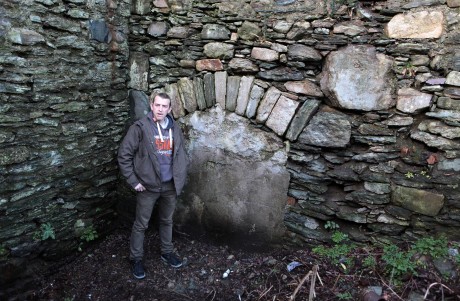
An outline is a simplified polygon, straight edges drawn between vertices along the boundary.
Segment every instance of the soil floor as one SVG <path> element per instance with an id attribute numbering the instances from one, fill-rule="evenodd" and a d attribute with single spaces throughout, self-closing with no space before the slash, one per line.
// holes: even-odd
<path id="1" fill-rule="evenodd" d="M 145 262 L 146 278 L 137 281 L 132 275 L 131 264 L 128 258 L 128 245 L 130 228 L 118 228 L 107 237 L 86 247 L 69 262 L 61 267 L 56 273 L 44 277 L 40 281 L 40 289 L 33 293 L 33 300 L 58 300 L 62 301 L 79 300 L 179 301 L 276 300 L 363 300 L 367 301 L 388 300 L 413 300 L 407 297 L 415 292 L 422 296 L 430 284 L 438 281 L 435 275 L 428 271 L 408 279 L 396 290 L 377 268 L 370 269 L 357 265 L 348 269 L 343 266 L 326 262 L 306 248 L 281 247 L 272 249 L 252 251 L 246 250 L 243 245 L 231 246 L 216 242 L 203 237 L 192 237 L 184 233 L 174 233 L 174 241 L 177 253 L 184 259 L 184 265 L 176 269 L 167 265 L 160 260 L 158 232 L 154 230 L 147 230 L 145 238 Z M 446 288 L 440 285 L 433 286 L 425 300 L 460 300 L 460 288 L 452 288 L 452 283 L 446 283 Z M 362 294 L 371 286 L 381 287 L 386 295 L 384 299 L 365 299 Z M 290 271 L 286 268 L 293 261 L 301 264 Z M 312 273 L 317 266 L 317 273 Z"/>

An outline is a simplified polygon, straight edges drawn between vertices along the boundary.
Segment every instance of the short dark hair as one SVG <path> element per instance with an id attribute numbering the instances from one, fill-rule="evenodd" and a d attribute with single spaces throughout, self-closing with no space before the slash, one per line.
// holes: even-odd
<path id="1" fill-rule="evenodd" d="M 171 100 L 170 96 L 166 93 L 162 92 L 157 92 L 153 91 L 149 98 L 150 102 L 150 103 L 154 103 L 154 101 L 156 97 L 160 97 L 160 98 L 169 100 L 170 107 L 171 105 Z"/>

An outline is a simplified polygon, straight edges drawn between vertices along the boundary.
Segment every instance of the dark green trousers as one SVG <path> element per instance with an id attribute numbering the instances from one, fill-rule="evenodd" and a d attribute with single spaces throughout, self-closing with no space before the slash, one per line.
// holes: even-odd
<path id="1" fill-rule="evenodd" d="M 173 252 L 172 236 L 173 220 L 173 216 L 176 205 L 177 196 L 173 182 L 164 183 L 160 192 L 145 191 L 137 193 L 136 218 L 132 228 L 132 231 L 130 241 L 130 260 L 141 260 L 144 256 L 144 239 L 145 231 L 147 230 L 154 206 L 158 201 L 159 209 L 159 232 L 161 247 L 160 245 L 161 254 Z"/>

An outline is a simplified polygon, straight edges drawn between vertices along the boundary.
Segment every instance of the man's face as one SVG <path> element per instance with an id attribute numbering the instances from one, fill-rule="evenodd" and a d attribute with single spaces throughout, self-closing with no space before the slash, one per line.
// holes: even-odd
<path id="1" fill-rule="evenodd" d="M 162 121 L 171 110 L 170 101 L 167 99 L 162 98 L 158 96 L 156 96 L 153 103 L 150 104 L 151 109 L 153 113 L 155 121 Z"/>

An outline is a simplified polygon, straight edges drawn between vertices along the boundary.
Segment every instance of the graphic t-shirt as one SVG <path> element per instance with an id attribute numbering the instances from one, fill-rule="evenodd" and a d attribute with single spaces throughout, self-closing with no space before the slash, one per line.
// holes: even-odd
<path id="1" fill-rule="evenodd" d="M 164 129 L 159 123 L 155 122 L 153 128 L 155 145 L 156 155 L 159 161 L 160 165 L 161 178 L 162 182 L 167 182 L 173 179 L 173 175 L 172 171 L 173 139 L 173 131 L 172 130 L 173 122 L 170 116 L 167 116 L 168 119 L 168 123 Z"/>

